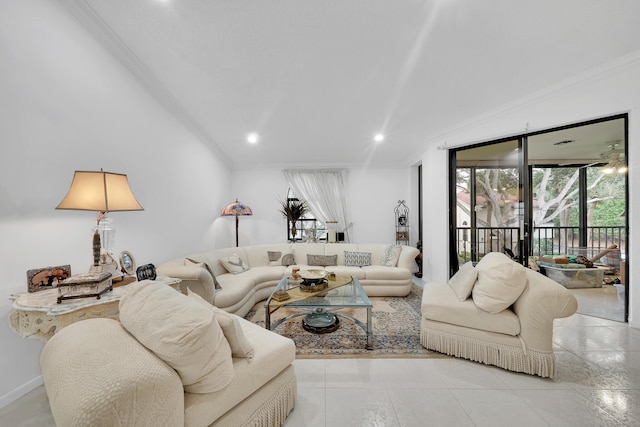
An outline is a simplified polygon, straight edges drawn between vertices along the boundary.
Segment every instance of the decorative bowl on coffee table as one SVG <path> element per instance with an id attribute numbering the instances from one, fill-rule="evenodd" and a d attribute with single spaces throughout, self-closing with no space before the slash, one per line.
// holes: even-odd
<path id="1" fill-rule="evenodd" d="M 304 270 L 299 273 L 303 280 L 300 285 L 300 290 L 307 292 L 312 292 L 321 291 L 327 288 L 328 286 L 326 279 L 327 271 L 318 269 L 312 269 L 308 270 Z"/>

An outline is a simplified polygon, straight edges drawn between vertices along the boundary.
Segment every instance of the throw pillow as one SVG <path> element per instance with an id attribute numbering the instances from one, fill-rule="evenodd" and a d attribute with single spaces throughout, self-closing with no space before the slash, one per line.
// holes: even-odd
<path id="1" fill-rule="evenodd" d="M 159 282 L 146 280 L 130 284 L 119 304 L 119 317 L 123 327 L 141 343 L 177 371 L 187 392 L 194 393 L 211 393 L 222 389 L 230 383 L 234 376 L 230 347 L 212 311 L 174 289 Z"/>
<path id="2" fill-rule="evenodd" d="M 287 252 L 283 253 L 279 251 L 268 251 L 269 265 L 272 266 L 289 266 L 295 264 L 295 260 L 294 256 L 292 252 Z"/>
<path id="3" fill-rule="evenodd" d="M 388 245 L 385 249 L 383 256 L 381 260 L 381 266 L 396 267 L 402 249 L 400 245 Z"/>
<path id="4" fill-rule="evenodd" d="M 358 267 L 369 266 L 371 265 L 371 252 L 359 252 L 345 251 L 345 266 L 354 266 Z"/>
<path id="5" fill-rule="evenodd" d="M 215 317 L 222 329 L 222 331 L 230 346 L 233 357 L 248 358 L 252 358 L 254 354 L 254 349 L 252 345 L 247 339 L 237 318 L 223 310 L 210 304 L 197 294 L 187 288 L 188 296 L 209 309 L 213 312 Z"/>
<path id="6" fill-rule="evenodd" d="M 317 255 L 307 254 L 307 264 L 310 266 L 337 266 L 337 255 Z"/>
<path id="7" fill-rule="evenodd" d="M 220 262 L 227 271 L 232 274 L 238 274 L 249 270 L 248 265 L 244 261 L 244 260 L 235 253 L 227 257 L 223 257 L 219 259 Z"/>
<path id="8" fill-rule="evenodd" d="M 454 291 L 460 301 L 465 301 L 471 296 L 472 290 L 476 282 L 478 274 L 477 270 L 474 267 L 473 262 L 467 262 L 460 267 L 460 268 L 449 281 L 450 286 Z"/>
<path id="9" fill-rule="evenodd" d="M 477 265 L 478 279 L 472 290 L 472 297 L 476 306 L 490 313 L 497 313 L 511 306 L 520 296 L 524 290 L 527 282 L 526 269 L 521 265 L 511 260 L 505 255 L 499 252 L 491 252 L 483 257 Z"/>
<path id="10" fill-rule="evenodd" d="M 213 279 L 215 289 L 217 290 L 221 290 L 222 289 L 213 271 L 209 265 L 209 264 L 203 261 L 198 261 L 194 259 L 190 258 L 186 257 L 188 258 L 185 258 L 185 265 L 195 265 L 199 267 L 204 268 L 209 272 Z"/>

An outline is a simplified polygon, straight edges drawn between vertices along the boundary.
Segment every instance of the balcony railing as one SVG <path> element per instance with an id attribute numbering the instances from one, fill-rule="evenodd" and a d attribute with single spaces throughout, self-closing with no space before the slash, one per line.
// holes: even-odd
<path id="1" fill-rule="evenodd" d="M 535 227 L 533 231 L 532 242 L 533 251 L 531 256 L 569 254 L 582 254 L 590 258 L 603 251 L 611 245 L 615 244 L 623 255 L 626 245 L 626 237 L 625 228 L 621 226 L 603 226 L 601 227 L 587 227 L 587 245 L 580 245 L 579 232 L 579 227 Z M 461 262 L 472 261 L 478 261 L 486 253 L 496 251 L 503 252 L 505 248 L 517 255 L 519 254 L 520 229 L 516 227 L 477 227 L 473 236 L 469 227 L 460 227 L 456 229 L 457 243 L 457 252 Z"/>

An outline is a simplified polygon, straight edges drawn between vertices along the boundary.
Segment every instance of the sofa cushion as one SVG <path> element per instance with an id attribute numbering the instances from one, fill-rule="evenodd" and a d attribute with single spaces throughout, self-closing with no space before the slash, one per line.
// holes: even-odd
<path id="1" fill-rule="evenodd" d="M 345 266 L 351 267 L 352 266 L 358 267 L 369 266 L 371 265 L 371 252 L 362 252 L 344 251 L 345 259 Z"/>
<path id="2" fill-rule="evenodd" d="M 208 393 L 220 390 L 230 383 L 234 376 L 230 347 L 212 311 L 185 295 L 164 284 L 148 280 L 131 284 L 119 303 L 119 315 L 122 325 L 141 343 L 177 371 L 187 392 L 196 393 Z"/>
<path id="3" fill-rule="evenodd" d="M 503 254 L 498 252 L 491 252 L 483 257 L 477 265 L 478 279 L 472 290 L 472 297 L 475 304 L 480 308 L 490 313 L 497 313 L 511 306 L 520 296 L 524 290 L 527 282 L 526 270 L 523 266 L 513 261 Z"/>
<path id="4" fill-rule="evenodd" d="M 205 261 L 197 259 L 197 255 L 192 258 L 188 258 L 190 257 L 185 258 L 185 265 L 195 265 L 205 269 L 209 272 L 213 279 L 215 288 L 215 289 L 220 291 L 221 287 L 210 265 Z"/>
<path id="5" fill-rule="evenodd" d="M 389 245 L 385 247 L 385 249 L 380 264 L 383 266 L 392 267 L 396 267 L 402 248 L 400 245 Z"/>
<path id="6" fill-rule="evenodd" d="M 337 255 L 321 255 L 307 254 L 307 264 L 311 266 L 337 266 Z"/>
<path id="7" fill-rule="evenodd" d="M 287 368 L 295 359 L 295 345 L 292 340 L 268 330 L 263 327 L 243 319 L 238 319 L 245 335 L 255 348 L 255 354 L 252 359 L 244 358 L 237 358 L 233 359 L 234 370 L 236 374 L 232 382 L 225 389 L 210 395 L 184 393 L 185 407 L 185 425 L 190 426 L 215 424 L 214 421 L 243 401 L 253 401 L 261 402 L 261 397 L 254 399 L 250 396 L 255 393 L 260 396 L 259 389 Z M 272 418 L 270 423 L 266 421 L 261 425 L 274 425 Z"/>
<path id="8" fill-rule="evenodd" d="M 496 314 L 491 314 L 475 305 L 471 298 L 461 302 L 451 287 L 445 284 L 429 283 L 424 286 L 421 309 L 423 317 L 427 319 L 470 328 L 480 330 L 516 336 L 520 333 L 520 322 L 516 314 L 510 310 L 503 310 Z"/>
<path id="9" fill-rule="evenodd" d="M 464 301 L 470 297 L 477 279 L 478 273 L 473 264 L 473 262 L 467 262 L 459 269 L 449 281 L 449 285 L 454 291 L 460 301 Z"/>
<path id="10" fill-rule="evenodd" d="M 220 262 L 229 273 L 234 274 L 238 274 L 249 270 L 249 268 L 245 261 L 241 257 L 234 252 L 232 255 L 224 257 L 219 258 Z"/>
<path id="11" fill-rule="evenodd" d="M 254 348 L 245 336 L 237 317 L 218 308 L 210 304 L 196 293 L 188 289 L 188 296 L 209 309 L 213 312 L 230 346 L 233 357 L 251 358 L 254 354 Z"/>
<path id="12" fill-rule="evenodd" d="M 269 265 L 272 266 L 289 266 L 295 264 L 295 259 L 292 251 L 287 252 L 277 251 L 268 251 Z"/>

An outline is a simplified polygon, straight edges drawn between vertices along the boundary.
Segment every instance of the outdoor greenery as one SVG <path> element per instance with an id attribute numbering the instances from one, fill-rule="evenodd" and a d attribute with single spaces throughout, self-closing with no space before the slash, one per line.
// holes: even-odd
<path id="1" fill-rule="evenodd" d="M 578 226 L 579 193 L 578 180 L 580 167 L 557 168 L 533 168 L 532 179 L 534 198 L 534 225 L 539 226 Z M 476 193 L 477 209 L 486 209 L 486 213 L 478 218 L 478 226 L 495 227 L 508 227 L 517 225 L 518 181 L 518 170 L 511 168 L 487 168 L 476 170 Z M 625 175 L 619 174 L 604 175 L 599 167 L 588 167 L 587 172 L 587 221 L 590 226 L 621 226 L 625 224 L 624 212 L 625 198 Z M 469 190 L 471 169 L 458 169 L 458 189 Z M 459 202 L 459 208 L 468 213 L 468 207 Z"/>

